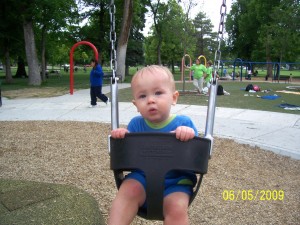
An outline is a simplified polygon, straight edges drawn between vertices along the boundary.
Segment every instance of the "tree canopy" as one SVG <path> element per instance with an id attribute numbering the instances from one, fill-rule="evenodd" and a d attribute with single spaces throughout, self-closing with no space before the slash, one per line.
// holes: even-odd
<path id="1" fill-rule="evenodd" d="M 233 3 L 231 11 L 227 16 L 226 29 L 228 33 L 228 45 L 231 50 L 231 55 L 236 57 L 254 61 L 274 61 L 278 62 L 283 61 L 288 62 L 299 61 L 300 49 L 300 9 L 299 0 L 276 0 L 272 1 L 266 0 L 238 0 Z"/>
<path id="2" fill-rule="evenodd" d="M 38 85 L 46 79 L 44 75 L 47 64 L 62 65 L 69 62 L 69 53 L 72 46 L 79 41 L 89 41 L 96 46 L 100 54 L 100 62 L 104 65 L 109 65 L 111 49 L 110 38 L 110 0 L 36 0 L 32 1 L 2 0 L 0 4 L 0 15 L 2 23 L 0 25 L 0 40 L 1 60 L 6 68 L 6 80 L 11 82 L 10 65 L 23 60 L 28 67 L 29 84 Z M 217 33 L 213 31 L 212 22 L 205 12 L 198 10 L 196 17 L 190 18 L 190 12 L 193 7 L 201 8 L 199 3 L 193 0 L 180 1 L 174 0 L 133 0 L 132 5 L 132 22 L 129 27 L 128 39 L 125 35 L 121 46 L 126 48 L 126 67 L 147 64 L 160 64 L 169 65 L 173 67 L 180 64 L 183 55 L 188 54 L 194 59 L 201 55 L 205 55 L 207 59 L 213 59 L 217 44 Z M 246 60 L 259 61 L 296 62 L 300 60 L 300 19 L 299 0 L 235 0 L 232 5 L 226 20 L 226 44 L 223 48 L 222 58 L 233 59 L 238 57 Z M 127 9 L 123 0 L 116 0 L 115 26 L 117 37 L 121 37 L 123 14 Z M 75 51 L 74 60 L 76 64 L 86 64 L 93 56 L 93 51 L 86 46 L 80 46 Z M 145 23 L 146 13 L 152 17 L 152 23 L 151 32 L 145 38 L 142 33 Z"/>

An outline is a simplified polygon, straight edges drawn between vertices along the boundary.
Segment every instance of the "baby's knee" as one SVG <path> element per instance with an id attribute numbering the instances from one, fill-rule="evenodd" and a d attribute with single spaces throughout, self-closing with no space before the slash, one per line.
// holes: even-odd
<path id="1" fill-rule="evenodd" d="M 168 216 L 174 218 L 172 219 L 176 219 L 177 218 L 179 220 L 187 215 L 189 201 L 189 197 L 187 194 L 183 193 L 173 193 L 165 198 L 164 203 L 164 212 L 165 216 Z"/>
<path id="2" fill-rule="evenodd" d="M 145 192 L 144 188 L 141 183 L 133 179 L 127 179 L 122 183 L 121 188 L 123 193 L 127 198 L 134 199 L 139 199 L 144 197 L 145 196 Z"/>

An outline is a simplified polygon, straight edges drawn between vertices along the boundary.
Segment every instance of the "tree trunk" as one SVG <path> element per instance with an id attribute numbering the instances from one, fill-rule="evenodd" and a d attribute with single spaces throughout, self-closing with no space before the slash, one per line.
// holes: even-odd
<path id="1" fill-rule="evenodd" d="M 45 32 L 46 34 L 46 26 L 44 25 L 42 29 L 42 36 L 41 47 L 42 51 L 41 56 L 41 75 L 42 81 L 45 81 L 46 79 L 47 74 L 46 71 L 46 61 L 45 56 L 46 37 Z"/>
<path id="2" fill-rule="evenodd" d="M 20 78 L 24 77 L 26 78 L 28 77 L 25 69 L 25 64 L 23 59 L 20 55 L 18 58 L 17 66 L 18 64 L 17 69 L 15 76 L 16 78 Z"/>
<path id="3" fill-rule="evenodd" d="M 23 26 L 24 31 L 25 47 L 26 55 L 28 66 L 28 75 L 29 79 L 28 84 L 31 85 L 35 85 L 37 86 L 41 85 L 41 76 L 40 76 L 38 60 L 36 50 L 34 34 L 33 29 L 32 21 L 26 21 L 25 19 Z"/>
<path id="4" fill-rule="evenodd" d="M 105 24 L 104 26 L 105 20 L 105 10 L 108 10 L 105 8 L 106 6 L 104 1 L 100 1 L 100 5 L 99 22 L 99 46 L 105 46 L 105 42 L 104 37 L 106 36 L 105 33 Z M 105 63 L 104 62 L 102 54 L 102 51 L 99 51 L 98 60 L 99 63 L 101 64 Z"/>
<path id="5" fill-rule="evenodd" d="M 273 76 L 272 73 L 273 67 L 271 63 L 272 61 L 271 62 L 270 51 L 269 36 L 270 35 L 267 35 L 266 48 L 266 53 L 267 69 L 267 74 L 265 78 L 266 82 L 268 79 L 269 78 Z"/>
<path id="6" fill-rule="evenodd" d="M 161 62 L 161 50 L 162 42 L 162 38 L 161 31 L 158 35 L 159 37 L 157 48 L 157 57 L 158 63 L 157 61 L 158 65 L 159 65 L 163 64 Z M 158 30 L 157 28 L 157 32 L 160 32 Z"/>
<path id="7" fill-rule="evenodd" d="M 124 5 L 123 20 L 120 34 L 118 42 L 117 53 L 117 63 L 118 61 L 116 74 L 122 77 L 122 81 L 124 81 L 125 77 L 125 70 L 126 54 L 127 50 L 128 40 L 130 34 L 130 30 L 132 22 L 133 12 L 133 0 L 126 0 L 128 1 L 124 1 Z"/>
<path id="8" fill-rule="evenodd" d="M 150 2 L 152 1 L 149 0 L 148 3 L 150 7 L 153 14 L 153 16 L 154 26 L 158 37 L 157 52 L 157 61 L 158 65 L 161 65 L 161 53 L 162 39 L 162 27 L 158 25 L 158 20 L 157 16 L 158 12 L 158 8 L 160 7 L 160 3 L 159 0 L 156 6 Z M 164 10 L 162 18 L 164 19 L 165 18 L 166 10 Z"/>
<path id="9" fill-rule="evenodd" d="M 13 81 L 11 70 L 10 61 L 9 50 L 7 46 L 5 48 L 5 78 L 7 83 L 12 83 Z"/>

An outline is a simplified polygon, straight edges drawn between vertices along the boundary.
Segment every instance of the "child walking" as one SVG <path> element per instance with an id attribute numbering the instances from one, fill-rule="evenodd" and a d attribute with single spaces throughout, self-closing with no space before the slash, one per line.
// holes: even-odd
<path id="1" fill-rule="evenodd" d="M 90 106 L 91 108 L 96 106 L 97 104 L 97 97 L 107 104 L 109 102 L 109 98 L 105 95 L 102 92 L 102 87 L 104 72 L 103 74 L 102 67 L 97 63 L 99 62 L 95 59 L 92 59 L 91 62 L 92 69 L 90 73 L 90 92 L 91 104 Z"/>

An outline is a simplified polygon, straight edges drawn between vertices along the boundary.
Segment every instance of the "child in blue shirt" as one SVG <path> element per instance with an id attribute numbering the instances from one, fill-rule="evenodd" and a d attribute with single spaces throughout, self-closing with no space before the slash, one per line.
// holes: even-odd
<path id="1" fill-rule="evenodd" d="M 97 104 L 97 97 L 101 100 L 107 104 L 109 101 L 108 97 L 102 93 L 102 89 L 103 79 L 104 74 L 101 67 L 96 59 L 92 59 L 91 62 L 92 69 L 90 73 L 90 91 L 91 103 L 90 107 L 95 107 Z"/>

